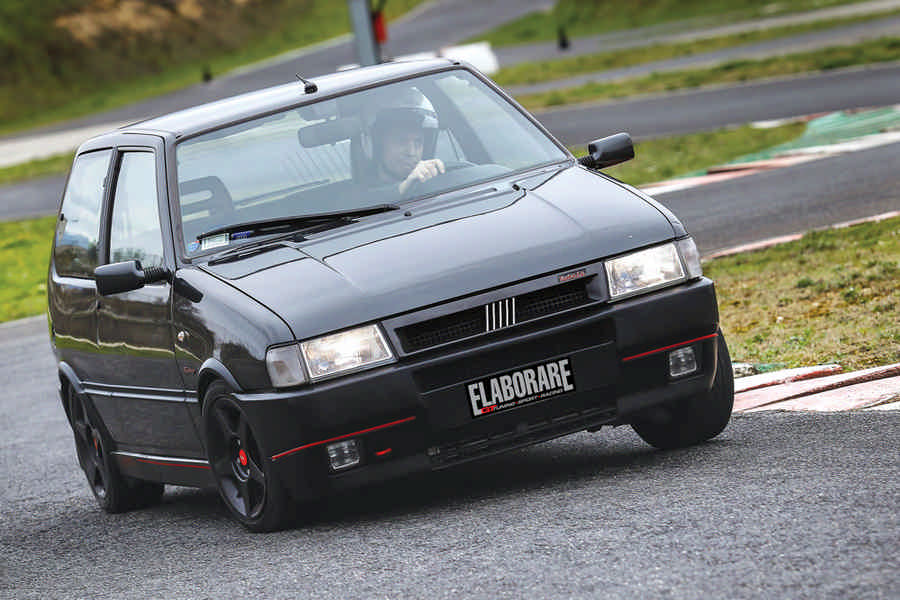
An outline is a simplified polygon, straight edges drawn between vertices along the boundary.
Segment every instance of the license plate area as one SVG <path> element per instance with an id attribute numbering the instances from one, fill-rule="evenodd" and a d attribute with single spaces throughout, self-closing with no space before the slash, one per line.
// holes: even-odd
<path id="1" fill-rule="evenodd" d="M 571 357 L 562 357 L 501 373 L 470 382 L 464 385 L 469 407 L 473 418 L 478 418 L 530 404 L 575 391 L 575 378 Z"/>

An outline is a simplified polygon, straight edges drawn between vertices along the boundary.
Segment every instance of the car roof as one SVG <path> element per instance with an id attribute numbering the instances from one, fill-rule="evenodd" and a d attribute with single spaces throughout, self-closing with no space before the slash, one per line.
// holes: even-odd
<path id="1" fill-rule="evenodd" d="M 177 137 L 183 137 L 256 116 L 357 89 L 380 84 L 388 81 L 431 72 L 462 63 L 445 59 L 422 60 L 387 63 L 369 67 L 357 68 L 312 78 L 319 91 L 306 95 L 303 81 L 296 81 L 231 97 L 126 125 L 101 137 L 124 133 L 150 133 L 173 134 Z M 100 141 L 96 138 L 92 142 Z"/>

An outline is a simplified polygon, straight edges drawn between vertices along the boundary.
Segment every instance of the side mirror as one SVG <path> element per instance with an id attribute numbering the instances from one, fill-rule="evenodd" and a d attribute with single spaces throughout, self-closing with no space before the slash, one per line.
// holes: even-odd
<path id="1" fill-rule="evenodd" d="M 624 132 L 596 140 L 588 144 L 588 155 L 580 158 L 579 163 L 586 167 L 593 169 L 601 169 L 630 160 L 635 156 L 632 140 L 629 134 Z"/>
<path id="2" fill-rule="evenodd" d="M 169 280 L 170 275 L 168 269 L 157 267 L 142 269 L 140 261 L 132 260 L 99 266 L 94 271 L 94 275 L 98 293 L 104 296 L 138 289 L 149 283 Z"/>

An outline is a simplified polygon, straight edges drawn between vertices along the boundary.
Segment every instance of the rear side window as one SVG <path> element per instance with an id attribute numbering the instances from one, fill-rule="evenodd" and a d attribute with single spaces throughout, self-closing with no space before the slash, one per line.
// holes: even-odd
<path id="1" fill-rule="evenodd" d="M 105 183 L 112 151 L 107 150 L 80 155 L 75 160 L 64 197 L 55 236 L 54 259 L 56 270 L 61 276 L 92 277 L 94 268 L 98 265 L 98 251 L 101 211 Z"/>

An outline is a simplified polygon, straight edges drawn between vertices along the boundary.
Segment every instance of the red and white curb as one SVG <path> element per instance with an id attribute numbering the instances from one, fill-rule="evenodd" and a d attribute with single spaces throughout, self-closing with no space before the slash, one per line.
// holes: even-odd
<path id="1" fill-rule="evenodd" d="M 766 171 L 788 167 L 836 155 L 868 149 L 900 141 L 900 131 L 889 131 L 865 136 L 851 140 L 832 144 L 793 149 L 778 157 L 756 161 L 723 165 L 709 168 L 706 175 L 672 179 L 640 186 L 641 190 L 654 196 L 660 196 L 668 193 L 747 176 Z"/>
<path id="2" fill-rule="evenodd" d="M 826 365 L 781 371 L 735 379 L 734 412 L 739 413 L 770 410 L 832 412 L 874 408 L 888 410 L 900 409 L 900 363 L 842 374 L 840 365 Z"/>
<path id="3" fill-rule="evenodd" d="M 640 186 L 641 190 L 654 196 L 658 196 L 673 192 L 700 186 L 739 178 L 765 171 L 792 166 L 825 157 L 825 154 L 806 154 L 786 156 L 758 161 L 713 167 L 707 170 L 707 174 L 691 177 L 685 177 L 648 184 Z"/>

